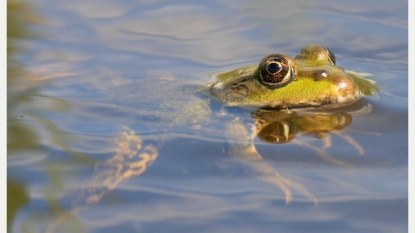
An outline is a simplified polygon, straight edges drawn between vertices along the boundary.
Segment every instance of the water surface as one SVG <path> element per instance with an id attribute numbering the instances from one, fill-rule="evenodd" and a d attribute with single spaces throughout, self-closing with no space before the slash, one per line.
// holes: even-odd
<path id="1" fill-rule="evenodd" d="M 205 3 L 156 1 L 91 1 L 9 0 L 8 8 L 8 232 L 292 232 L 408 232 L 408 5 L 407 1 L 308 1 L 304 3 L 300 1 L 210 1 Z M 253 124 L 250 110 L 230 108 L 225 109 L 199 92 L 199 86 L 212 82 L 214 74 L 244 65 L 257 63 L 267 54 L 280 52 L 294 57 L 305 45 L 316 43 L 329 47 L 336 55 L 338 65 L 348 70 L 356 71 L 376 81 L 380 89 L 379 95 L 365 98 L 357 104 L 367 106 L 371 110 L 366 114 L 354 113 L 352 122 L 344 129 L 320 139 L 317 135 L 297 135 L 290 143 L 272 144 L 258 138 L 253 139 L 257 150 L 272 168 L 287 180 L 300 185 L 314 197 L 292 189 L 292 201 L 287 205 L 286 197 L 280 188 L 258 179 L 248 163 L 229 154 L 229 137 L 225 137 L 225 129 L 234 118 Z M 331 145 L 323 152 L 314 148 L 322 148 L 328 141 Z"/>

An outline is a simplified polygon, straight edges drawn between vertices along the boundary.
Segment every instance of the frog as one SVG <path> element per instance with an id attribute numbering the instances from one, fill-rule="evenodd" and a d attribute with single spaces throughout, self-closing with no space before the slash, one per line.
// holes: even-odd
<path id="1" fill-rule="evenodd" d="M 279 144 L 286 143 L 295 143 L 313 150 L 326 161 L 342 166 L 349 165 L 332 157 L 324 150 L 330 147 L 330 133 L 340 136 L 361 154 L 365 153 L 362 146 L 352 138 L 341 133 L 352 121 L 352 114 L 340 109 L 354 104 L 365 96 L 375 95 L 379 89 L 374 82 L 342 68 L 336 65 L 336 57 L 330 49 L 313 43 L 303 48 L 299 54 L 293 58 L 287 55 L 275 53 L 266 56 L 257 64 L 244 66 L 215 74 L 213 82 L 189 90 L 181 91 L 182 100 L 175 95 L 169 95 L 169 98 L 156 101 L 160 106 L 148 109 L 140 108 L 139 116 L 148 118 L 157 117 L 162 122 L 167 122 L 165 127 L 167 131 L 173 127 L 200 127 L 198 122 L 211 120 L 212 115 L 216 114 L 227 122 L 224 132 L 228 145 L 226 149 L 228 154 L 233 156 L 251 170 L 259 180 L 277 187 L 283 192 L 285 203 L 290 204 L 293 199 L 293 190 L 305 196 L 318 206 L 318 199 L 302 184 L 287 178 L 263 158 L 256 148 L 253 138 L 258 138 L 267 143 Z M 52 232 L 66 219 L 77 214 L 93 204 L 99 202 L 105 194 L 116 188 L 119 183 L 128 179 L 142 175 L 159 157 L 159 148 L 166 136 L 163 132 L 156 140 L 151 135 L 149 139 L 127 126 L 123 126 L 122 133 L 115 138 L 115 153 L 113 157 L 97 162 L 93 176 L 76 196 L 72 209 L 58 217 L 56 221 L 50 225 L 47 232 Z M 325 141 L 320 148 L 295 139 L 297 134 L 313 134 Z M 246 110 L 253 122 L 248 122 L 231 113 L 230 108 L 236 108 Z M 173 78 L 165 78 L 158 82 L 160 87 L 164 83 L 174 82 Z M 211 102 L 219 103 L 220 109 L 211 110 Z M 194 101 L 188 100 L 186 95 L 199 95 Z M 152 90 L 143 86 L 141 90 Z M 160 89 L 160 93 L 168 93 Z"/>
<path id="2" fill-rule="evenodd" d="M 264 142 L 277 144 L 287 143 L 293 140 L 299 131 L 304 134 L 313 134 L 320 138 L 324 139 L 324 145 L 320 148 L 299 141 L 295 142 L 314 150 L 326 161 L 342 166 L 350 165 L 331 156 L 324 150 L 330 146 L 330 133 L 332 132 L 343 139 L 356 149 L 359 154 L 364 155 L 364 148 L 350 136 L 341 134 L 341 130 L 347 127 L 352 121 L 352 115 L 339 109 L 354 104 L 365 96 L 376 95 L 379 90 L 374 81 L 361 77 L 353 72 L 348 72 L 336 65 L 336 57 L 330 49 L 317 44 L 312 44 L 303 48 L 299 54 L 293 58 L 283 54 L 275 53 L 265 56 L 258 64 L 245 66 L 218 74 L 215 82 L 209 84 L 207 88 L 212 98 L 226 106 L 231 106 L 256 110 L 250 113 L 255 122 L 249 142 L 243 147 L 235 144 L 233 154 L 243 155 L 244 159 L 253 160 L 262 160 L 261 156 L 256 150 L 252 138 L 257 137 Z M 253 169 L 262 174 L 268 182 L 275 184 L 284 191 L 286 203 L 290 203 L 292 198 L 290 188 L 295 189 L 310 198 L 317 206 L 318 200 L 301 185 L 291 181 L 285 181 L 281 174 L 277 174 L 268 164 L 262 164 Z M 227 129 L 230 141 L 248 141 L 247 136 L 239 122 L 233 121 L 231 129 Z M 251 166 L 255 163 L 250 162 L 247 166 Z M 271 171 L 267 175 L 265 171 Z"/>
<path id="3" fill-rule="evenodd" d="M 372 95 L 378 90 L 371 81 L 367 80 L 346 72 L 343 68 L 336 66 L 336 59 L 334 53 L 327 48 L 320 45 L 313 44 L 307 46 L 301 50 L 300 54 L 294 58 L 281 54 L 271 54 L 266 56 L 260 61 L 259 65 L 247 66 L 220 74 L 217 81 L 210 85 L 209 90 L 212 95 L 219 101 L 228 106 L 255 107 L 261 108 L 266 107 L 277 109 L 334 108 L 349 105 L 357 101 L 364 95 Z"/>

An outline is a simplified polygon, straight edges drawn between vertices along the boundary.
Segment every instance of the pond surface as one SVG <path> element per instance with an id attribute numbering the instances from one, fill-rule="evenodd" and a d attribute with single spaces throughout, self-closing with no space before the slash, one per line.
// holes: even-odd
<path id="1" fill-rule="evenodd" d="M 208 1 L 202 4 L 191 1 L 97 1 L 8 0 L 8 160 L 7 164 L 8 232 L 284 232 L 408 232 L 408 1 L 284 1 Z M 213 82 L 215 74 L 258 62 L 269 53 L 282 53 L 293 57 L 305 46 L 314 42 L 328 47 L 335 53 L 338 65 L 375 81 L 380 90 L 378 95 L 367 97 L 341 112 L 351 119 L 345 127 L 319 132 L 303 130 L 278 143 L 264 131 L 252 140 L 262 159 L 258 161 L 230 152 L 245 146 L 252 150 L 253 146 L 235 138 L 247 136 L 249 132 L 229 134 L 229 129 L 235 121 L 244 122 L 248 131 L 260 114 L 254 110 L 224 107 L 200 93 L 200 87 Z M 264 182 L 260 177 L 265 168 L 273 171 L 273 178 Z M 276 120 L 274 128 L 285 125 Z"/>

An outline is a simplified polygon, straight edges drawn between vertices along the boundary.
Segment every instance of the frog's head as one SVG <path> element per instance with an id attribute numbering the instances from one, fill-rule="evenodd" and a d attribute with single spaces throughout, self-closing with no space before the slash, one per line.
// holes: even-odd
<path id="1" fill-rule="evenodd" d="M 324 107 L 336 107 L 350 104 L 358 100 L 362 95 L 360 90 L 353 77 L 349 75 L 341 68 L 335 65 L 336 60 L 334 54 L 328 49 L 319 45 L 309 45 L 302 50 L 299 55 L 294 58 L 281 54 L 272 54 L 264 57 L 258 65 L 244 67 L 224 73 L 218 75 L 218 81 L 210 86 L 210 90 L 219 100 L 227 105 L 234 106 L 247 106 L 281 108 Z"/>

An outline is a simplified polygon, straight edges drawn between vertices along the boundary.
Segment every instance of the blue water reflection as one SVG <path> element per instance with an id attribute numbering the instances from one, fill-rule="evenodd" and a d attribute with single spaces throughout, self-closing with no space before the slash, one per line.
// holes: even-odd
<path id="1" fill-rule="evenodd" d="M 144 1 L 136 2 L 108 1 L 67 1 L 29 0 L 20 8 L 7 8 L 18 15 L 36 15 L 28 18 L 23 17 L 22 34 L 8 32 L 8 45 L 12 45 L 8 58 L 8 190 L 8 203 L 18 203 L 8 206 L 10 232 L 248 232 L 406 232 L 408 225 L 408 71 L 408 1 L 282 1 L 221 1 L 193 2 Z M 244 65 L 257 63 L 264 55 L 275 52 L 295 55 L 309 43 L 320 43 L 335 52 L 339 67 L 358 72 L 376 81 L 381 90 L 379 96 L 364 98 L 371 110 L 368 114 L 354 114 L 352 123 L 343 132 L 352 137 L 334 133 L 327 154 L 349 166 L 340 166 L 328 160 L 319 151 L 300 143 L 307 143 L 315 147 L 324 145 L 324 141 L 309 135 L 297 135 L 296 143 L 270 144 L 256 138 L 254 142 L 262 156 L 285 179 L 301 185 L 318 200 L 318 204 L 299 191 L 293 191 L 291 204 L 287 204 L 282 190 L 257 179 L 245 165 L 227 153 L 227 139 L 224 135 L 225 122 L 231 118 L 224 118 L 219 106 L 198 93 L 198 86 L 212 82 L 212 75 Z M 250 111 L 236 109 L 232 115 L 252 123 Z M 365 150 L 361 156 L 357 144 Z"/>

